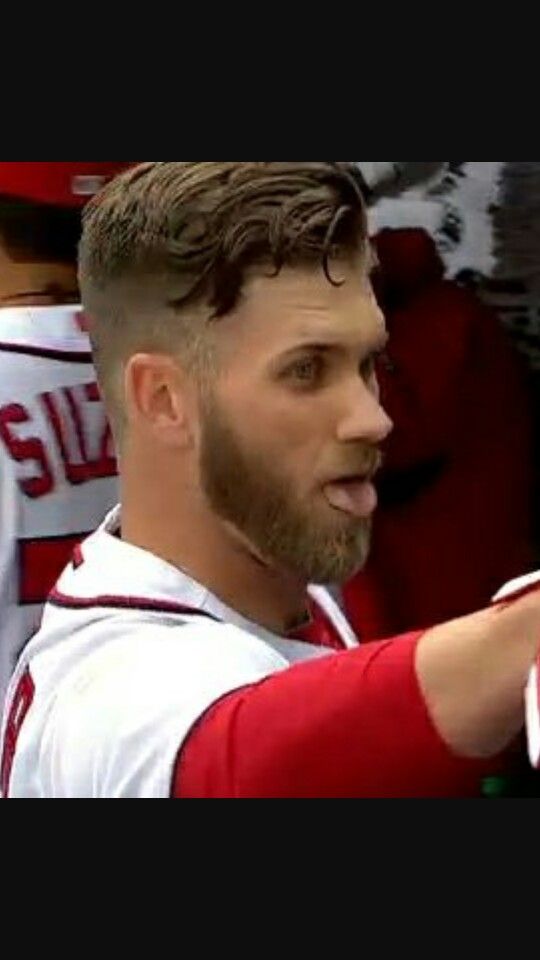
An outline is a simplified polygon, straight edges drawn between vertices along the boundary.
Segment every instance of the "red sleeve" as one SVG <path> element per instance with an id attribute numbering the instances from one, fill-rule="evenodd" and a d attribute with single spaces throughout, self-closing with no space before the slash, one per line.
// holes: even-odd
<path id="1" fill-rule="evenodd" d="M 416 647 L 421 634 L 416 634 L 297 665 L 256 685 L 234 692 L 215 705 L 194 728 L 178 759 L 173 788 L 174 798 L 355 798 L 444 797 L 477 795 L 486 764 L 457 758 L 450 753 L 431 722 L 415 672 Z"/>

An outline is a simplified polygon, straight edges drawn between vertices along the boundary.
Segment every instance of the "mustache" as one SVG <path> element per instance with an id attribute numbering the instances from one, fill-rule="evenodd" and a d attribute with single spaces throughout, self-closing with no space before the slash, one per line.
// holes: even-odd
<path id="1" fill-rule="evenodd" d="M 373 449 L 369 451 L 364 450 L 354 459 L 351 457 L 340 465 L 337 464 L 333 470 L 327 472 L 333 481 L 338 480 L 356 479 L 361 476 L 367 480 L 372 480 L 382 467 L 384 460 L 384 456 L 381 450 L 377 449 Z"/>

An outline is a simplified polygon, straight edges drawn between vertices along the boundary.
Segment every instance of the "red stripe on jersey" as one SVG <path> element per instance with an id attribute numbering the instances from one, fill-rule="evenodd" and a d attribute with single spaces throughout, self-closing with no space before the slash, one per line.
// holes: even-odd
<path id="1" fill-rule="evenodd" d="M 25 355 L 64 362 L 87 364 L 93 364 L 93 358 L 92 353 L 86 350 L 82 351 L 65 350 L 40 347 L 36 345 L 0 342 L 0 352 Z"/>
<path id="2" fill-rule="evenodd" d="M 16 750 L 17 742 L 22 726 L 34 699 L 35 689 L 29 670 L 27 670 L 19 682 L 10 709 L 6 727 L 1 765 L 0 782 L 3 799 L 8 798 L 11 773 Z"/>
<path id="3" fill-rule="evenodd" d="M 20 540 L 18 544 L 19 554 L 19 605 L 44 604 L 51 590 L 61 574 L 70 561 L 74 550 L 80 542 L 88 536 L 88 531 L 66 536 Z"/>
<path id="4" fill-rule="evenodd" d="M 197 616 L 219 622 L 219 618 L 204 610 L 169 601 L 156 599 L 131 596 L 103 595 L 92 597 L 76 597 L 67 595 L 55 588 L 48 597 L 48 601 L 51 605 L 67 609 L 80 610 L 85 610 L 98 608 L 134 610 L 177 615 L 182 616 Z"/>

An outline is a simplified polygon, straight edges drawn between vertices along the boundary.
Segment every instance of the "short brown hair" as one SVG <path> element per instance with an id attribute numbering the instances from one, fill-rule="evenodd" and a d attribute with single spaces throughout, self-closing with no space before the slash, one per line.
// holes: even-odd
<path id="1" fill-rule="evenodd" d="M 332 284 L 331 261 L 335 258 L 354 258 L 364 253 L 368 242 L 363 179 L 355 164 L 348 162 L 153 162 L 140 165 L 113 181 L 87 206 L 80 252 L 80 277 L 83 300 L 88 311 L 99 376 L 111 401 L 111 379 L 127 350 L 172 343 L 191 304 L 208 304 L 208 319 L 225 316 L 238 303 L 248 269 L 265 264 L 276 274 L 285 266 L 320 264 Z M 189 323 L 183 322 L 183 333 L 189 335 Z M 194 339 L 201 331 L 192 330 Z"/>

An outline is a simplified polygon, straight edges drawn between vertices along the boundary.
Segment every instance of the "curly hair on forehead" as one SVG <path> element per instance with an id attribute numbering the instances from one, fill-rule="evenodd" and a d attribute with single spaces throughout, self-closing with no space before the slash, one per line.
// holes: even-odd
<path id="1" fill-rule="evenodd" d="M 223 316 L 236 306 L 248 268 L 267 263 L 277 274 L 283 266 L 320 263 L 330 282 L 334 282 L 328 265 L 333 257 L 350 257 L 362 252 L 367 242 L 364 183 L 357 166 L 348 162 L 153 162 L 142 165 L 116 180 L 87 207 L 81 252 L 83 285 L 103 285 L 143 269 L 180 280 L 181 292 L 170 300 L 179 309 L 198 299 L 207 299 L 216 316 Z"/>
<path id="2" fill-rule="evenodd" d="M 97 371 L 113 421 L 121 421 L 120 371 L 130 353 L 142 349 L 181 349 L 192 370 L 202 369 L 208 358 L 208 321 L 227 316 L 238 304 L 250 270 L 261 268 L 276 276 L 284 267 L 321 267 L 330 283 L 339 284 L 332 274 L 333 261 L 367 259 L 369 249 L 364 181 L 357 165 L 351 162 L 176 162 L 143 163 L 110 183 L 86 208 L 80 250 L 80 279 L 83 302 L 88 312 Z"/>

